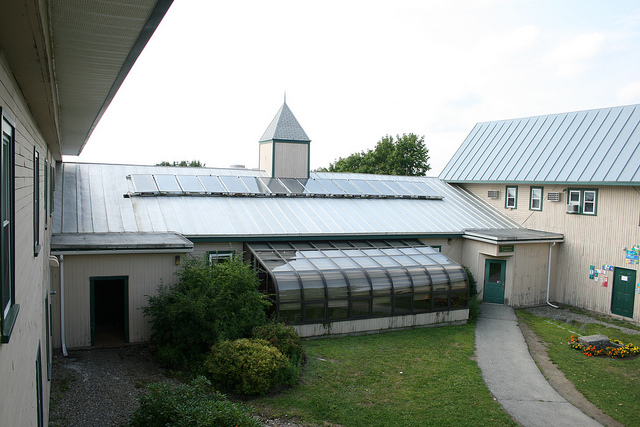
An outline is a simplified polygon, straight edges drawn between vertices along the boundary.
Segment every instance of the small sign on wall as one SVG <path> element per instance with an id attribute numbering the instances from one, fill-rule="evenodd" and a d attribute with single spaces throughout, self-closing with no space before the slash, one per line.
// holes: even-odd
<path id="1" fill-rule="evenodd" d="M 514 245 L 500 245 L 499 248 L 499 252 L 502 253 L 513 253 L 514 251 Z"/>

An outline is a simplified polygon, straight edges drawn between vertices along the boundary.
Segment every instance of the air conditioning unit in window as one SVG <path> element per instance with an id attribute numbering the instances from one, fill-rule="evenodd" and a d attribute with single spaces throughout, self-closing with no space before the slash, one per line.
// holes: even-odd
<path id="1" fill-rule="evenodd" d="M 500 191 L 498 190 L 489 190 L 488 193 L 488 198 L 493 199 L 499 199 L 500 195 Z"/>
<path id="2" fill-rule="evenodd" d="M 579 213 L 579 205 L 577 204 L 567 204 L 566 212 L 568 213 L 575 214 Z"/>
<path id="3" fill-rule="evenodd" d="M 547 195 L 547 197 L 548 201 L 553 202 L 560 202 L 561 200 L 561 193 L 559 192 L 549 192 Z"/>

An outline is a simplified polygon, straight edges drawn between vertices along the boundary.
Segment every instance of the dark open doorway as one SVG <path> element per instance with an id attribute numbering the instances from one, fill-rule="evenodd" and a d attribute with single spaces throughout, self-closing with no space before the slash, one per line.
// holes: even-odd
<path id="1" fill-rule="evenodd" d="M 129 342 L 128 319 L 128 277 L 124 276 L 116 277 L 90 277 L 91 294 L 91 346 L 109 347 L 121 345 Z"/>

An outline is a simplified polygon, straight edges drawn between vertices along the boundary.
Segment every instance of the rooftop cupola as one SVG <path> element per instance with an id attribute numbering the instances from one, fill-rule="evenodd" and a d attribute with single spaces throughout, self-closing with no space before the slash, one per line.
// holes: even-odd
<path id="1" fill-rule="evenodd" d="M 310 169 L 310 140 L 286 103 L 286 97 L 285 101 L 260 139 L 259 162 L 259 168 L 266 171 L 271 177 L 286 178 L 308 178 Z"/>

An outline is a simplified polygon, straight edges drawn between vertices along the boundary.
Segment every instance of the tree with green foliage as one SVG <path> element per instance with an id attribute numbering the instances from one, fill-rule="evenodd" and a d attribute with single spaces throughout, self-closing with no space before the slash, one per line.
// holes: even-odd
<path id="1" fill-rule="evenodd" d="M 329 168 L 319 168 L 318 172 L 341 172 L 412 176 L 424 176 L 431 168 L 428 162 L 430 158 L 424 142 L 424 137 L 409 133 L 410 134 L 397 135 L 395 139 L 391 135 L 386 135 L 376 144 L 375 148 L 353 154 L 345 158 L 340 158 L 335 162 L 330 164 Z"/>
<path id="2" fill-rule="evenodd" d="M 205 163 L 203 163 L 198 160 L 194 160 L 190 161 L 183 160 L 179 162 L 177 161 L 173 161 L 172 163 L 165 161 L 159 162 L 161 163 L 156 164 L 156 166 L 168 166 L 189 167 L 205 167 Z"/>
<path id="3" fill-rule="evenodd" d="M 157 296 L 147 296 L 148 306 L 142 308 L 144 315 L 152 318 L 152 337 L 158 348 L 157 356 L 162 364 L 187 368 L 198 369 L 212 345 L 221 340 L 233 340 L 251 336 L 253 328 L 266 323 L 266 309 L 270 304 L 265 296 L 258 290 L 259 284 L 257 274 L 250 265 L 237 256 L 224 263 L 211 264 L 204 258 L 186 259 L 177 274 L 179 278 L 178 283 L 170 287 L 160 285 Z"/>

